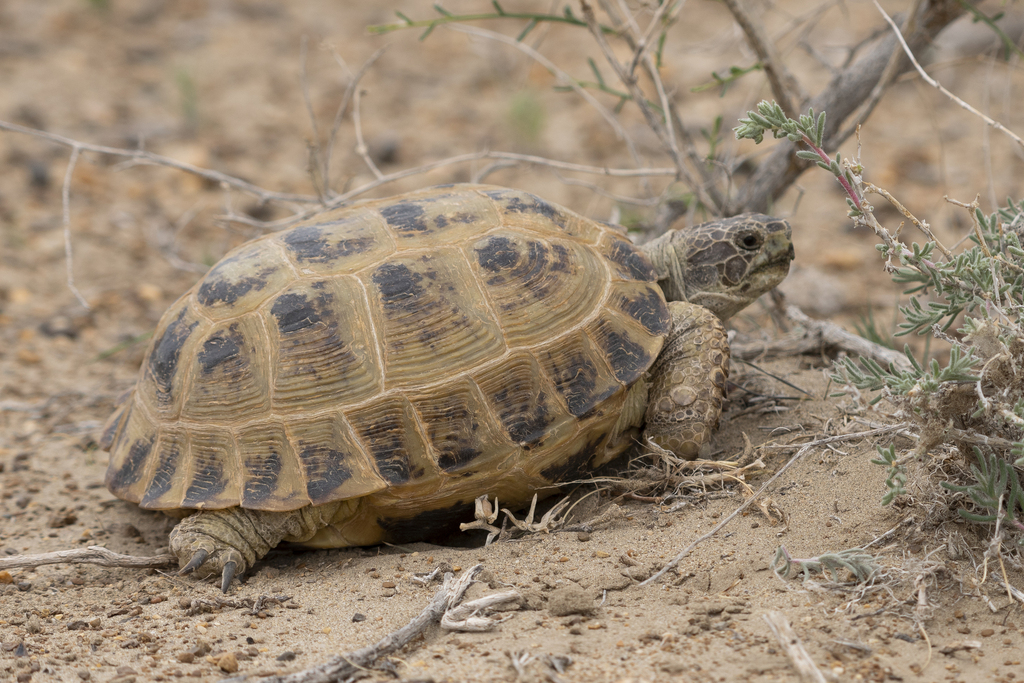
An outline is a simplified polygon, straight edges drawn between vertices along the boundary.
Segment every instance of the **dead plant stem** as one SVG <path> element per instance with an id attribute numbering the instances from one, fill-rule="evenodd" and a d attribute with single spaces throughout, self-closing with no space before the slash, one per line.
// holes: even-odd
<path id="1" fill-rule="evenodd" d="M 746 509 L 784 473 L 814 447 L 825 444 L 870 437 L 904 428 L 904 423 L 856 433 L 827 437 L 800 445 L 769 445 L 764 448 L 787 449 L 799 449 L 782 468 L 766 482 L 740 506 L 708 532 L 694 541 L 651 577 L 639 584 L 642 587 L 650 584 L 659 579 L 685 559 L 696 546 L 715 535 L 733 519 Z"/>

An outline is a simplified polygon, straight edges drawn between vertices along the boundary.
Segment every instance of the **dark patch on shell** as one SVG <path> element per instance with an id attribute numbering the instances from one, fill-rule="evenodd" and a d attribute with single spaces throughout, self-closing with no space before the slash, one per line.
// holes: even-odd
<path id="1" fill-rule="evenodd" d="M 274 303 L 271 309 L 271 313 L 276 319 L 282 335 L 293 333 L 312 326 L 323 321 L 317 306 L 302 294 L 293 292 L 280 295 Z M 327 304 L 332 297 L 326 293 L 320 297 L 320 301 Z"/>
<path id="2" fill-rule="evenodd" d="M 191 334 L 198 324 L 198 320 L 186 325 L 184 321 L 187 309 L 183 309 L 172 323 L 165 330 L 160 339 L 156 341 L 149 359 L 149 369 L 156 384 L 157 390 L 157 400 L 162 403 L 168 403 L 171 399 L 171 392 L 181 350 Z"/>
<path id="3" fill-rule="evenodd" d="M 238 256 L 224 259 L 207 274 L 197 292 L 196 296 L 199 303 L 205 306 L 211 306 L 217 303 L 232 304 L 253 290 L 259 291 L 267 286 L 269 276 L 276 272 L 276 268 L 272 267 L 263 268 L 253 275 L 240 278 L 234 282 L 223 275 L 223 269 L 227 266 L 234 266 Z"/>
<path id="4" fill-rule="evenodd" d="M 200 469 L 196 470 L 191 484 L 185 494 L 181 507 L 188 508 L 196 508 L 216 497 L 226 488 L 227 482 L 223 470 L 223 463 L 217 457 L 208 457 Z"/>
<path id="5" fill-rule="evenodd" d="M 639 323 L 649 332 L 653 335 L 662 335 L 668 332 L 671 320 L 667 305 L 662 297 L 652 289 L 644 294 L 632 299 L 626 298 L 621 310 Z"/>
<path id="6" fill-rule="evenodd" d="M 117 470 L 108 470 L 106 485 L 113 492 L 124 491 L 138 482 L 143 472 L 144 467 L 154 443 L 154 437 L 146 439 L 139 438 L 134 441 L 125 460 Z"/>
<path id="7" fill-rule="evenodd" d="M 460 502 L 446 508 L 425 511 L 412 517 L 399 519 L 379 518 L 376 523 L 385 531 L 385 540 L 390 543 L 400 544 L 424 540 L 433 540 L 450 534 L 456 531 L 460 522 L 472 517 L 474 506 L 472 502 L 466 503 Z"/>
<path id="8" fill-rule="evenodd" d="M 344 239 L 330 245 L 325 237 L 326 228 L 331 227 L 342 230 L 339 226 L 343 226 L 346 221 L 328 223 L 297 227 L 287 232 L 282 238 L 285 245 L 294 256 L 297 261 L 309 263 L 325 263 L 340 258 L 364 252 L 371 248 L 375 245 L 375 240 L 369 237 Z"/>
<path id="9" fill-rule="evenodd" d="M 644 254 L 637 249 L 631 242 L 615 239 L 610 246 L 607 256 L 613 262 L 619 265 L 631 279 L 644 282 L 653 282 L 656 276 L 653 266 Z"/>
<path id="10" fill-rule="evenodd" d="M 106 451 L 110 450 L 121 426 L 125 423 L 125 418 L 130 409 L 130 405 L 121 404 L 109 420 L 104 430 L 98 443 L 98 447 L 102 450 Z M 131 398 L 129 395 L 129 402 Z"/>
<path id="11" fill-rule="evenodd" d="M 551 270 L 559 272 L 569 272 L 571 269 L 572 259 L 568 250 L 564 245 L 558 244 L 554 244 L 552 248 L 556 257 L 551 262 Z"/>
<path id="12" fill-rule="evenodd" d="M 464 444 L 453 443 L 445 447 L 438 457 L 438 465 L 444 472 L 449 472 L 463 468 L 468 464 L 483 454 L 483 451 Z"/>
<path id="13" fill-rule="evenodd" d="M 420 202 L 411 201 L 391 204 L 380 208 L 381 214 L 390 226 L 401 232 L 425 232 L 430 229 L 424 218 L 426 212 Z"/>
<path id="14" fill-rule="evenodd" d="M 540 474 L 547 480 L 553 482 L 573 481 L 582 477 L 590 471 L 589 464 L 603 447 L 607 435 L 601 435 L 589 442 L 575 454 L 566 459 L 544 469 Z"/>
<path id="15" fill-rule="evenodd" d="M 412 271 L 404 264 L 384 263 L 373 272 L 372 280 L 381 293 L 382 303 L 388 308 L 402 307 L 404 303 L 413 300 L 423 292 L 418 283 L 423 279 L 421 275 Z"/>
<path id="16" fill-rule="evenodd" d="M 157 455 L 158 461 L 145 494 L 139 505 L 144 508 L 149 508 L 171 489 L 178 472 L 181 450 L 178 443 L 172 442 L 165 446 L 161 444 L 160 450 Z"/>
<path id="17" fill-rule="evenodd" d="M 495 394 L 494 399 L 498 414 L 510 438 L 522 447 L 528 449 L 543 439 L 554 419 L 547 394 L 541 389 L 533 399 L 533 382 L 527 379 L 510 376 L 505 388 Z"/>
<path id="18" fill-rule="evenodd" d="M 484 453 L 479 447 L 479 426 L 468 402 L 459 393 L 438 399 L 438 403 L 421 406 L 421 411 L 427 427 L 427 435 L 436 454 L 438 466 L 447 473 L 463 468 Z"/>
<path id="19" fill-rule="evenodd" d="M 300 452 L 300 460 L 304 467 L 307 492 L 313 505 L 325 503 L 337 499 L 334 495 L 335 491 L 352 476 L 350 467 L 346 464 L 347 458 L 345 453 L 335 450 L 325 445 L 308 445 L 302 444 Z"/>
<path id="20" fill-rule="evenodd" d="M 483 246 L 476 249 L 478 262 L 482 268 L 493 273 L 497 273 L 515 267 L 519 260 L 519 253 L 515 243 L 506 237 L 498 236 L 491 236 Z"/>
<path id="21" fill-rule="evenodd" d="M 569 412 L 576 417 L 584 417 L 594 408 L 614 393 L 618 387 L 604 387 L 601 391 L 597 390 L 598 369 L 591 360 L 582 353 L 565 353 L 551 359 L 552 378 L 559 392 L 565 401 Z"/>
<path id="22" fill-rule="evenodd" d="M 560 227 L 564 227 L 565 223 L 563 214 L 553 205 L 532 194 L 520 192 L 496 190 L 484 192 L 485 194 L 496 201 L 500 202 L 505 210 L 514 213 L 537 213 L 547 218 Z"/>
<path id="23" fill-rule="evenodd" d="M 267 441 L 268 452 L 261 454 L 257 457 L 250 457 L 245 463 L 246 475 L 245 483 L 242 493 L 241 505 L 246 508 L 253 509 L 264 509 L 263 503 L 275 494 L 282 467 L 282 459 L 275 446 L 275 440 Z"/>
<path id="24" fill-rule="evenodd" d="M 628 384 L 632 383 L 650 367 L 654 360 L 642 345 L 625 335 L 615 331 L 609 331 L 599 337 L 599 341 L 618 380 Z"/>
<path id="25" fill-rule="evenodd" d="M 241 346 L 244 342 L 237 325 L 233 324 L 224 332 L 213 335 L 205 341 L 197 356 L 204 375 L 212 372 L 219 366 L 223 364 L 241 360 Z"/>
<path id="26" fill-rule="evenodd" d="M 357 425 L 356 428 L 366 448 L 374 458 L 380 475 L 389 485 L 397 485 L 407 481 L 414 475 L 410 470 L 409 455 L 403 421 L 399 415 L 393 413 L 384 415 L 381 419 L 364 426 Z"/>

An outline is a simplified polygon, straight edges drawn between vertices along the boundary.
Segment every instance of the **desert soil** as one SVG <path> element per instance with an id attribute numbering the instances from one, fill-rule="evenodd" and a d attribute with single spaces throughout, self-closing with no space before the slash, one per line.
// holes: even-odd
<path id="1" fill-rule="evenodd" d="M 437 589 L 412 578 L 445 563 L 456 571 L 483 563 L 485 581 L 471 589 L 473 597 L 510 585 L 522 593 L 524 603 L 491 633 L 452 633 L 435 626 L 368 676 L 372 680 L 795 681 L 799 678 L 763 616 L 782 611 L 820 670 L 838 680 L 1007 681 L 1024 678 L 1024 616 L 995 580 L 1002 568 L 982 556 L 989 532 L 960 523 L 923 476 L 899 506 L 881 507 L 885 471 L 869 462 L 881 437 L 814 448 L 766 491 L 764 511 L 754 505 L 652 586 L 637 584 L 744 501 L 743 488 L 714 482 L 661 503 L 627 497 L 628 485 L 607 485 L 574 511 L 576 523 L 606 514 L 593 532 L 538 533 L 481 546 L 473 540 L 308 552 L 293 547 L 274 551 L 224 597 L 215 584 L 160 571 L 64 564 L 0 572 L 0 679 L 24 681 L 217 681 L 233 669 L 253 676 L 296 671 L 375 641 L 417 615 Z M 428 3 L 231 0 L 7 1 L 0 6 L 0 119 L 89 142 L 151 151 L 234 175 L 273 190 L 313 194 L 308 161 L 313 133 L 303 96 L 301 46 L 307 40 L 305 79 L 320 135 L 324 137 L 351 75 L 381 46 L 390 46 L 362 80 L 362 127 L 370 155 L 386 173 L 481 149 L 510 150 L 595 165 L 628 166 L 631 159 L 604 120 L 575 94 L 556 92 L 551 75 L 508 46 L 442 28 L 422 42 L 416 30 L 371 36 L 366 26 L 393 21 L 395 9 L 419 19 L 433 14 Z M 287 205 L 260 206 L 252 197 L 174 170 L 83 153 L 71 180 L 70 229 L 75 283 L 91 308 L 83 308 L 68 287 L 60 195 L 70 150 L 24 135 L 0 132 L 0 558 L 96 545 L 135 556 L 161 553 L 174 520 L 117 500 L 102 486 L 107 457 L 95 443 L 117 396 L 132 385 L 150 332 L 164 309 L 226 251 L 258 230 L 218 220 L 229 211 L 265 220 L 288 216 Z M 896 194 L 950 244 L 970 229 L 966 213 L 942 203 L 942 195 L 991 203 L 1024 193 L 1021 152 L 912 76 L 895 85 L 865 128 L 863 156 L 869 177 Z M 716 460 L 763 459 L 764 469 L 745 478 L 756 489 L 783 465 L 801 443 L 823 436 L 859 432 L 889 420 L 884 403 L 874 410 L 847 398 L 829 398 L 828 357 L 802 357 L 733 365 L 733 389 L 712 454 Z M 848 231 L 843 198 L 825 174 L 810 173 L 772 208 L 794 225 L 797 259 L 785 294 L 813 315 L 852 322 L 871 308 L 881 328 L 890 330 L 896 291 L 882 277 L 872 236 Z M 721 112 L 726 131 L 747 108 L 769 94 L 757 73 L 740 80 L 725 97 L 689 89 L 752 59 L 722 5 L 692 0 L 666 42 L 665 74 L 696 137 Z M 870 4 L 785 1 L 758 10 L 806 89 L 816 93 L 853 46 L 880 24 Z M 978 57 L 978 42 L 962 36 L 937 46 L 933 70 L 946 84 L 1017 131 L 1024 130 L 1020 66 Z M 651 219 L 651 209 L 615 211 L 615 201 L 539 167 L 497 168 L 486 180 L 532 191 L 595 218 Z M 871 543 L 882 571 L 867 585 L 820 575 L 780 580 L 769 567 L 779 545 L 801 558 Z M 586 56 L 601 60 L 585 31 L 541 26 L 528 40 L 567 72 L 591 81 Z M 356 187 L 374 178 L 358 155 L 350 117 L 339 130 L 330 177 L 335 190 Z M 442 167 L 377 188 L 372 196 L 472 178 L 486 162 Z M 621 119 L 652 166 L 666 166 L 640 116 L 626 107 Z M 760 305 L 734 323 L 747 335 L 777 335 Z M 644 191 L 637 181 L 597 179 L 604 191 L 637 196 Z M 490 11 L 488 2 L 446 2 L 451 11 Z M 523 22 L 474 24 L 515 36 Z M 507 1 L 507 9 L 548 10 L 549 3 Z M 1021 567 L 1005 565 L 1011 583 L 1024 588 Z M 725 140 L 728 153 L 763 153 Z"/>

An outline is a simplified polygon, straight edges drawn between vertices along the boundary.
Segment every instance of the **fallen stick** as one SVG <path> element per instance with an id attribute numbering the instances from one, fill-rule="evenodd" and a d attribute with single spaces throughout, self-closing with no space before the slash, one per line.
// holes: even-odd
<path id="1" fill-rule="evenodd" d="M 78 564 L 93 564 L 110 567 L 156 568 L 177 564 L 177 558 L 169 553 L 153 556 L 133 556 L 119 554 L 100 546 L 90 546 L 83 549 L 75 549 L 28 555 L 19 555 L 8 558 L 0 559 L 0 570 L 35 567 L 46 565 L 63 563 Z"/>
<path id="2" fill-rule="evenodd" d="M 784 650 L 801 679 L 809 683 L 826 683 L 826 679 L 804 648 L 799 638 L 792 629 L 788 620 L 782 612 L 771 611 L 763 615 L 765 621 Z"/>
<path id="3" fill-rule="evenodd" d="M 887 369 L 891 364 L 900 370 L 911 370 L 911 363 L 903 352 L 887 348 L 851 332 L 832 322 L 812 319 L 795 306 L 790 305 L 786 310 L 787 318 L 800 325 L 802 329 L 774 340 L 731 344 L 731 356 L 738 359 L 750 360 L 765 356 L 791 356 L 809 353 L 820 353 L 827 349 L 843 351 L 852 356 L 871 358 Z"/>
<path id="4" fill-rule="evenodd" d="M 360 649 L 332 657 L 322 664 L 287 675 L 259 678 L 260 683 L 330 683 L 344 680 L 364 670 L 376 660 L 400 649 L 410 642 L 432 624 L 441 621 L 448 610 L 457 606 L 476 575 L 483 569 L 482 565 L 476 565 L 463 572 L 457 579 L 452 573 L 445 574 L 444 583 L 424 610 L 406 625 L 389 634 L 376 643 Z M 243 683 L 249 680 L 247 673 L 222 680 L 222 683 Z"/>

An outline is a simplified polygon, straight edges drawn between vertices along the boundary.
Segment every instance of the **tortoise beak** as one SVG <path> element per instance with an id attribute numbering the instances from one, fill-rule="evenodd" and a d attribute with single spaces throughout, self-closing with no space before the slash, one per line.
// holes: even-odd
<path id="1" fill-rule="evenodd" d="M 783 276 L 788 273 L 790 262 L 795 259 L 795 252 L 791 237 L 791 227 L 784 221 L 777 221 L 771 225 L 776 228 L 770 230 L 766 237 L 761 253 L 755 261 L 754 268 L 778 268 L 783 271 Z"/>

